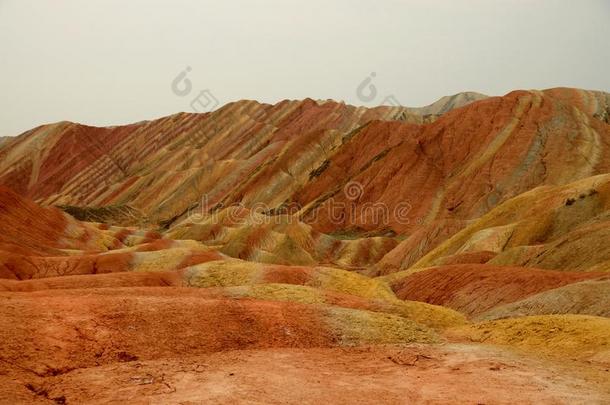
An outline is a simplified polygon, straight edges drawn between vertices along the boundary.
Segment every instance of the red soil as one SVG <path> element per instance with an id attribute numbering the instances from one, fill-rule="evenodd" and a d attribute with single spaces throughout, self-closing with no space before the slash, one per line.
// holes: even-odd
<path id="1" fill-rule="evenodd" d="M 131 287 L 113 292 L 106 288 L 98 290 L 49 290 L 27 293 L 0 293 L 0 356 L 3 360 L 1 367 L 3 371 L 28 370 L 38 375 L 53 375 L 74 369 L 137 359 L 150 360 L 202 354 L 210 352 L 249 348 L 290 347 L 313 347 L 334 345 L 337 339 L 323 324 L 316 307 L 287 302 L 275 302 L 202 299 L 197 289 L 168 287 L 155 291 L 145 287 L 140 295 L 137 288 Z"/>
<path id="2" fill-rule="evenodd" d="M 72 256 L 62 256 L 46 257 L 14 255 L 0 252 L 0 278 L 23 280 L 35 278 L 42 278 L 63 276 L 118 272 L 129 271 L 129 264 L 133 258 L 133 253 L 113 253 L 101 255 L 95 254 Z"/>
<path id="3" fill-rule="evenodd" d="M 449 345 L 440 346 L 410 345 L 377 347 L 241 350 L 154 360 L 133 360 L 81 369 L 42 378 L 29 374 L 14 378 L 0 377 L 0 397 L 9 398 L 22 403 L 122 403 L 126 401 L 134 403 L 242 403 L 254 400 L 258 403 L 385 403 L 392 404 L 415 403 L 437 404 L 450 402 L 474 404 L 525 403 L 605 403 L 609 398 L 604 388 L 558 371 L 555 365 L 484 346 Z"/>
<path id="4" fill-rule="evenodd" d="M 63 247 L 59 240 L 65 236 L 63 232 L 67 224 L 66 218 L 60 210 L 52 208 L 43 208 L 29 200 L 21 197 L 7 187 L 0 186 L 0 223 L 2 227 L 0 234 L 0 243 L 4 251 L 13 251 L 15 247 L 18 251 L 41 255 L 57 252 L 56 248 Z"/>
<path id="5" fill-rule="evenodd" d="M 54 289 L 82 289 L 95 288 L 126 287 L 183 286 L 183 278 L 181 272 L 173 271 L 168 272 L 124 272 L 101 274 L 71 275 L 66 276 L 16 281 L 18 280 L 4 280 L 0 279 L 0 291 L 21 292 L 27 292 Z"/>
<path id="6" fill-rule="evenodd" d="M 170 403 L 258 401 L 263 402 L 445 402 L 459 399 L 469 403 L 506 402 L 603 402 L 609 399 L 570 374 L 540 361 L 473 344 L 345 349 L 330 348 L 345 343 L 340 327 L 363 331 L 366 313 L 335 319 L 346 310 L 328 306 L 382 311 L 393 302 L 320 290 L 308 297 L 327 305 L 277 301 L 226 298 L 232 294 L 256 292 L 255 287 L 197 289 L 184 287 L 184 270 L 168 270 L 224 258 L 216 251 L 197 251 L 181 256 L 145 253 L 172 248 L 173 242 L 156 233 L 118 227 L 115 238 L 100 238 L 104 225 L 97 228 L 79 222 L 52 208 L 42 208 L 0 185 L 0 400 L 34 403 L 133 401 Z M 388 251 L 369 273 L 384 274 L 407 268 L 434 247 L 506 199 L 541 185 L 556 185 L 610 171 L 610 127 L 599 119 L 601 110 L 590 94 L 566 88 L 544 92 L 519 91 L 474 103 L 427 121 L 388 107 L 365 110 L 335 102 L 285 101 L 272 106 L 248 101 L 232 103 L 210 114 L 180 114 L 145 123 L 103 129 L 64 122 L 31 130 L 0 149 L 0 183 L 48 205 L 60 201 L 75 205 L 130 204 L 150 220 L 175 219 L 178 224 L 204 191 L 212 204 L 244 203 L 244 216 L 255 202 L 268 203 L 271 209 L 290 202 L 305 207 L 303 218 L 313 226 L 312 239 L 327 241 L 318 232 L 351 231 L 357 236 L 395 233 L 409 237 L 396 246 L 399 238 L 389 238 L 377 248 L 367 239 L 348 252 L 356 261 L 373 263 Z M 606 275 L 487 265 L 494 252 L 474 252 L 445 257 L 442 266 L 410 274 L 391 285 L 399 298 L 443 305 L 473 316 L 495 307 L 582 280 L 610 278 Z M 244 266 L 258 283 L 312 284 L 314 267 L 267 265 Z M 267 235 L 261 230 L 245 237 L 243 255 L 265 252 L 258 244 Z M 389 208 L 389 222 L 376 221 L 361 212 L 372 202 Z M 135 250 L 100 254 L 106 243 L 117 249 L 130 235 L 129 241 L 145 239 Z M 363 193 L 351 201 L 342 191 L 348 181 L 360 182 Z M 340 222 L 330 218 L 331 204 L 345 206 Z M 342 242 L 328 238 L 328 252 L 341 248 Z M 127 272 L 136 265 L 161 272 Z M 395 208 L 406 202 L 410 207 L 397 218 Z M 60 249 L 83 250 L 82 255 L 70 255 Z M 324 284 L 325 270 L 314 275 Z M 304 243 L 295 229 L 294 243 Z"/>
<path id="7" fill-rule="evenodd" d="M 279 265 L 267 265 L 264 269 L 263 278 L 262 282 L 267 283 L 279 283 L 300 285 L 304 285 L 311 279 L 312 267 L 285 266 Z"/>
<path id="8" fill-rule="evenodd" d="M 220 260 L 226 257 L 215 251 L 209 251 L 207 252 L 195 252 L 188 256 L 178 265 L 178 269 L 187 267 L 202 263 L 211 261 Z"/>
<path id="9" fill-rule="evenodd" d="M 477 264 L 442 266 L 414 273 L 393 283 L 392 288 L 400 299 L 421 301 L 433 304 L 446 306 L 469 315 L 475 315 L 486 311 L 496 306 L 516 301 L 537 293 L 580 281 L 608 277 L 603 273 L 591 273 L 545 270 L 522 267 L 506 267 Z"/>
<path id="10" fill-rule="evenodd" d="M 147 243 L 143 243 L 137 246 L 136 251 L 139 252 L 156 251 L 170 248 L 174 242 L 172 239 L 157 239 Z"/>

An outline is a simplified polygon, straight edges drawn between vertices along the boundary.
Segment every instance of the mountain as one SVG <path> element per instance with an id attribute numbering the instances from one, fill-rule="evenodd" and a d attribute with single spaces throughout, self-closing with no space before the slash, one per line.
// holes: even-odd
<path id="1" fill-rule="evenodd" d="M 433 103 L 425 107 L 411 108 L 408 111 L 415 114 L 424 115 L 441 115 L 446 113 L 453 109 L 462 107 L 475 101 L 482 100 L 489 97 L 483 94 L 475 92 L 462 92 L 451 96 L 445 96 Z"/>
<path id="2" fill-rule="evenodd" d="M 5 144 L 13 138 L 8 136 L 3 136 L 1 137 L 0 138 L 0 148 Z"/>
<path id="3" fill-rule="evenodd" d="M 506 396 L 525 402 L 606 402 L 610 361 L 610 305 L 607 300 L 610 264 L 610 94 L 596 91 L 558 88 L 545 90 L 516 90 L 498 98 L 470 92 L 445 97 L 426 107 L 358 107 L 327 100 L 285 101 L 272 105 L 244 99 L 203 115 L 184 113 L 124 126 L 95 127 L 69 122 L 42 125 L 0 144 L 0 360 L 0 396 L 31 403 L 99 401 L 118 402 L 136 396 L 160 402 L 234 401 L 239 390 L 271 402 L 286 398 L 300 401 L 326 397 L 338 400 L 438 401 L 455 394 L 470 402 L 485 403 Z M 324 369 L 349 390 L 339 398 L 319 372 Z"/>
<path id="4" fill-rule="evenodd" d="M 208 213 L 237 205 L 266 213 L 280 212 L 288 207 L 298 211 L 297 219 L 318 232 L 360 235 L 405 235 L 425 239 L 405 243 L 425 243 L 424 254 L 438 242 L 425 237 L 430 233 L 453 234 L 499 204 L 537 186 L 564 184 L 608 171 L 608 124 L 592 116 L 606 110 L 599 93 L 568 89 L 540 91 L 520 91 L 471 103 L 424 124 L 421 117 L 397 107 L 359 108 L 329 101 L 321 103 L 311 100 L 283 102 L 273 106 L 250 101 L 232 103 L 210 114 L 180 114 L 140 124 L 107 128 L 96 128 L 64 122 L 27 131 L 0 152 L 0 183 L 45 205 L 66 205 L 80 207 L 128 207 L 142 213 L 144 223 L 174 228 L 187 225 L 191 239 L 210 239 L 205 230 L 201 236 L 186 217 L 194 209 Z M 342 192 L 348 183 L 357 186 L 357 199 Z M 388 212 L 378 214 L 370 209 L 371 204 L 383 204 Z M 384 221 L 371 220 L 374 214 L 387 216 Z M 339 220 L 328 218 L 336 207 Z M 389 214 L 401 209 L 401 218 Z"/>

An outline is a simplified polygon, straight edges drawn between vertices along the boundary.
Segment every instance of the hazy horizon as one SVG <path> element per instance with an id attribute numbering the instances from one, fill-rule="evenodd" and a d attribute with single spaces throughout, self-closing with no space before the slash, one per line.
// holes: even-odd
<path id="1" fill-rule="evenodd" d="M 190 1 L 32 1 L 0 0 L 0 31 L 2 51 L 0 110 L 0 136 L 17 135 L 40 124 L 66 120 L 92 125 L 118 125 L 161 117 L 182 111 L 201 111 L 244 98 L 273 104 L 284 99 L 332 99 L 357 105 L 374 106 L 388 100 L 412 107 L 428 105 L 443 96 L 468 90 L 496 96 L 518 89 L 570 87 L 610 91 L 610 54 L 603 41 L 610 37 L 610 3 L 600 0 L 574 2 L 565 0 L 363 1 L 346 0 L 297 2 L 276 0 Z"/>

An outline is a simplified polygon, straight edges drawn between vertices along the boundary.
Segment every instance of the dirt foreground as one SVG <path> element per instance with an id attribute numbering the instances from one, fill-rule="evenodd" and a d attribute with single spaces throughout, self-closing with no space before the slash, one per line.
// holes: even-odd
<path id="1" fill-rule="evenodd" d="M 74 370 L 61 375 L 42 378 L 27 377 L 28 383 L 18 378 L 1 377 L 1 397 L 29 403 L 133 403 L 138 404 L 283 403 L 287 404 L 316 403 L 387 403 L 391 404 L 426 403 L 512 404 L 517 403 L 608 403 L 610 397 L 599 387 L 557 371 L 543 361 L 520 356 L 489 346 L 462 344 L 428 345 L 411 345 L 340 348 L 239 350 L 192 357 L 145 361 L 132 361 Z"/>

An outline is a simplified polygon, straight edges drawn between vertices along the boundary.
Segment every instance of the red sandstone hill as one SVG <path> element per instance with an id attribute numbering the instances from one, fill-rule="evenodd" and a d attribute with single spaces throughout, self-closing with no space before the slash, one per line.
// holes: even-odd
<path id="1" fill-rule="evenodd" d="M 608 98 L 604 94 L 570 89 L 555 89 L 546 91 L 514 92 L 502 97 L 487 98 L 453 110 L 430 123 L 424 123 L 421 117 L 398 107 L 358 108 L 330 101 L 321 103 L 308 100 L 267 105 L 249 101 L 232 103 L 212 113 L 200 114 L 179 114 L 153 121 L 125 126 L 98 128 L 64 122 L 39 127 L 16 138 L 0 150 L 0 182 L 42 203 L 99 206 L 129 204 L 157 220 L 167 220 L 181 214 L 205 194 L 211 207 L 220 202 L 227 205 L 241 201 L 247 208 L 259 202 L 275 209 L 288 202 L 296 202 L 307 211 L 316 210 L 331 197 L 346 202 L 340 192 L 347 181 L 359 181 L 365 190 L 355 203 L 385 202 L 393 209 L 398 202 L 427 202 L 415 206 L 409 217 L 410 225 L 390 221 L 389 227 L 399 232 L 446 218 L 463 220 L 479 216 L 504 200 L 538 185 L 561 184 L 607 171 Z M 345 223 L 332 225 L 323 213 L 314 224 L 320 231 L 348 227 Z M 378 225 L 354 220 L 350 226 L 374 230 Z"/>
<path id="2" fill-rule="evenodd" d="M 330 264 L 345 268 L 368 268 L 377 265 L 377 274 L 408 268 L 454 234 L 508 200 L 540 186 L 562 186 L 610 171 L 609 95 L 605 93 L 561 88 L 542 91 L 514 91 L 502 97 L 455 96 L 439 103 L 435 111 L 446 114 L 423 117 L 412 109 L 397 107 L 362 108 L 329 101 L 286 101 L 273 105 L 241 100 L 207 114 L 179 114 L 153 121 L 124 126 L 100 128 L 65 122 L 35 128 L 8 142 L 0 150 L 0 183 L 44 205 L 65 205 L 74 214 L 125 225 L 142 224 L 169 230 L 173 238 L 197 239 L 232 256 L 248 260 L 289 264 Z M 294 208 L 289 225 L 283 218 L 272 224 L 232 221 L 234 212 L 253 212 L 269 220 L 289 208 Z M 435 260 L 448 262 L 481 261 L 469 253 Z M 206 216 L 214 212 L 221 216 L 191 224 L 193 210 Z M 90 212 L 94 209 L 109 215 L 99 217 Z M 345 193 L 350 186 L 356 194 Z M 227 207 L 238 205 L 242 211 Z"/>
<path id="3" fill-rule="evenodd" d="M 179 114 L 153 121 L 124 126 L 100 128 L 65 122 L 34 128 L 0 148 L 0 182 L 44 205 L 70 205 L 76 213 L 80 208 L 105 207 L 111 212 L 137 212 L 137 220 L 150 226 L 179 229 L 193 209 L 207 213 L 233 205 L 273 215 L 290 206 L 299 209 L 295 218 L 312 226 L 314 232 L 360 236 L 402 235 L 408 238 L 394 254 L 390 252 L 396 244 L 386 240 L 372 257 L 354 260 L 343 253 L 330 253 L 315 246 L 319 237 L 305 246 L 293 233 L 265 248 L 261 238 L 270 231 L 248 224 L 247 230 L 216 238 L 220 229 L 174 232 L 212 244 L 222 243 L 233 256 L 258 260 L 260 248 L 273 254 L 264 260 L 287 264 L 280 251 L 286 244 L 300 247 L 300 263 L 328 263 L 358 267 L 370 266 L 386 254 L 398 256 L 403 263 L 412 264 L 444 240 L 505 201 L 540 185 L 558 186 L 610 171 L 610 128 L 608 124 L 609 96 L 605 93 L 562 88 L 542 91 L 514 91 L 502 97 L 455 96 L 442 102 L 437 112 L 449 111 L 440 116 L 421 116 L 404 107 L 360 108 L 330 101 L 285 101 L 272 106 L 244 100 L 205 114 Z M 234 248 L 248 232 L 248 250 Z M 113 223 L 133 226 L 133 221 L 119 216 Z M 346 195 L 345 187 L 355 185 L 356 195 Z M 274 227 L 273 232 L 285 234 L 285 230 Z"/>
<path id="4" fill-rule="evenodd" d="M 199 401 L 233 402 L 243 394 L 274 401 L 287 395 L 296 402 L 313 400 L 438 402 L 459 394 L 468 402 L 487 403 L 506 396 L 518 402 L 607 402 L 610 330 L 608 295 L 610 268 L 610 94 L 561 88 L 542 91 L 516 91 L 499 98 L 470 93 L 452 96 L 422 109 L 395 107 L 363 108 L 330 101 L 286 101 L 273 105 L 241 100 L 206 114 L 181 114 L 131 125 L 102 128 L 66 122 L 41 126 L 12 139 L 0 140 L 0 402 L 22 403 L 123 402 L 134 398 L 172 403 Z M 339 398 L 330 382 L 350 388 Z"/>
<path id="5" fill-rule="evenodd" d="M 104 235 L 94 227 L 80 222 L 58 209 L 52 207 L 44 208 L 27 199 L 22 197 L 6 187 L 0 185 L 0 221 L 2 232 L 0 232 L 0 250 L 13 253 L 24 253 L 33 255 L 60 254 L 62 249 L 74 249 L 103 251 L 120 242 Z"/>

